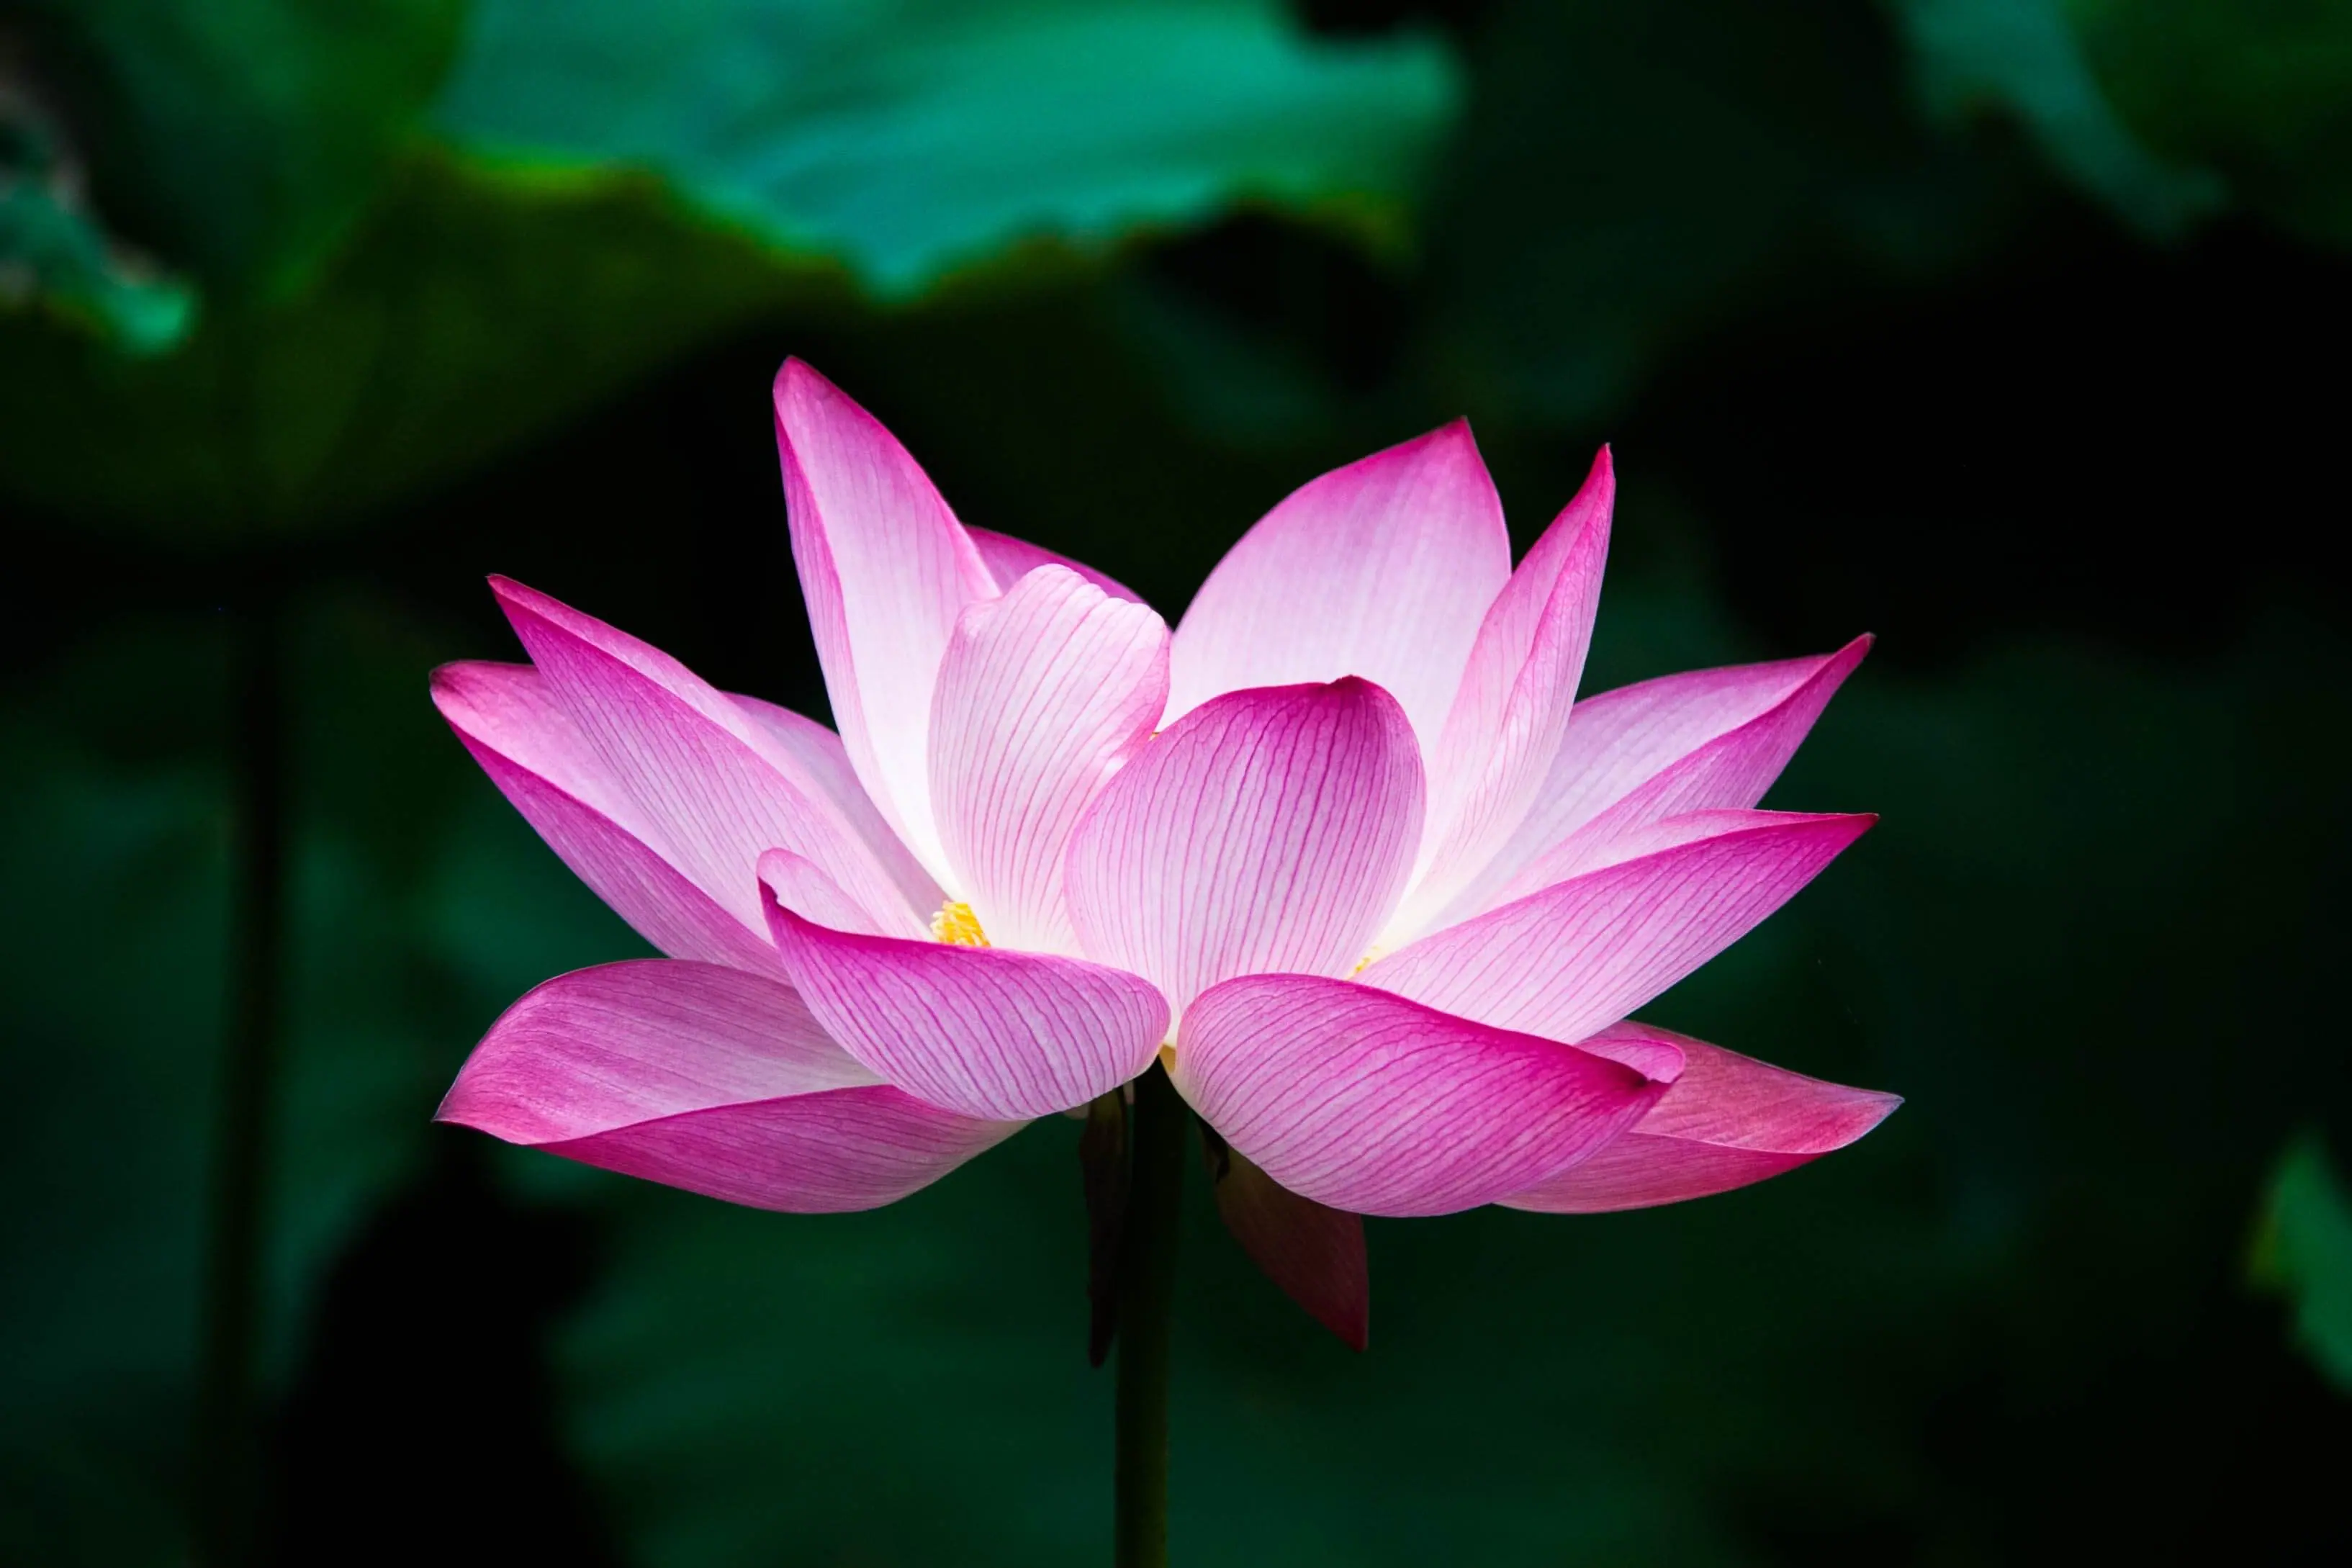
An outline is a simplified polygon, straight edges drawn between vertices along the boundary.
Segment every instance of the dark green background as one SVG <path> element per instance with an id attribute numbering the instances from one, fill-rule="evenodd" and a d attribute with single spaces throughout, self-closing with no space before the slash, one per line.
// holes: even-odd
<path id="1" fill-rule="evenodd" d="M 236 917 L 238 647 L 271 616 L 283 688 L 285 940 L 265 1220 L 266 1557 L 308 1563 L 1043 1563 L 1107 1556 L 1110 1380 L 1087 1369 L 1076 1127 L 1049 1122 L 891 1210 L 811 1219 L 739 1211 L 428 1126 L 436 1099 L 488 1021 L 538 978 L 640 951 L 478 775 L 425 700 L 433 663 L 517 655 L 480 580 L 503 571 L 651 639 L 722 685 L 824 711 L 785 541 L 765 391 L 784 353 L 808 357 L 900 434 L 966 520 L 1082 555 L 1175 614 L 1220 552 L 1288 488 L 1331 465 L 1467 412 L 1524 546 L 1611 440 L 1624 487 L 1589 687 L 1881 637 L 1768 804 L 1885 816 L 1815 888 L 1645 1016 L 1909 1103 L 1859 1147 L 1759 1189 L 1650 1214 L 1372 1221 L 1373 1348 L 1349 1353 L 1253 1274 L 1193 1190 L 1177 1310 L 1173 1545 L 1195 1564 L 2340 1562 L 2352 1545 L 2352 1219 L 2323 1162 L 2352 1155 L 2344 991 L 2352 624 L 2337 560 L 2352 267 L 2352 12 L 2317 0 L 1790 0 L 1080 7 L 1043 0 L 893 5 L 26 0 L 0 16 L 10 139 L 0 144 L 0 885 L 7 1087 L 0 1126 L 0 1561 L 113 1564 L 184 1561 L 202 1258 Z"/>

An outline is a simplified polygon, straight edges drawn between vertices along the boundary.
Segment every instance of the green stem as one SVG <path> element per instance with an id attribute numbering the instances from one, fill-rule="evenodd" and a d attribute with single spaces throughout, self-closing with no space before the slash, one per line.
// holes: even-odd
<path id="1" fill-rule="evenodd" d="M 193 1459 L 197 1561 L 208 1568 L 252 1561 L 256 1555 L 260 1451 L 255 1383 L 271 1090 L 278 1056 L 283 947 L 285 780 L 281 608 L 275 589 L 265 584 L 236 608 L 233 750 L 235 849 L 228 1009 L 216 1108 Z"/>
<path id="2" fill-rule="evenodd" d="M 1115 1561 L 1119 1568 L 1165 1568 L 1167 1554 L 1168 1402 L 1171 1318 L 1189 1113 L 1165 1073 L 1156 1067 L 1136 1081 L 1131 1131 L 1132 1174 L 1120 1245 L 1118 1352 Z"/>

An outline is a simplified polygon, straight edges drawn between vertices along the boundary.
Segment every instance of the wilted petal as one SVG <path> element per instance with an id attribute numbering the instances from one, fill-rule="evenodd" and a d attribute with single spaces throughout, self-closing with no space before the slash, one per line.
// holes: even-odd
<path id="1" fill-rule="evenodd" d="M 1597 843 L 1672 816 L 1704 810 L 1750 807 L 1759 801 L 1872 642 L 1864 636 L 1831 656 L 1690 672 L 1615 689 L 1576 705 L 1556 761 L 1529 811 L 1506 845 L 1453 900 L 1433 924 L 1458 921 L 1558 881 Z"/>
<path id="2" fill-rule="evenodd" d="M 795 987 L 825 1030 L 848 1053 L 914 1096 L 966 1116 L 1019 1120 L 1070 1109 L 1122 1084 L 1144 1068 L 1165 1036 L 1170 1014 L 1160 994 L 1134 975 L 1080 961 L 1034 953 L 866 935 L 830 929 L 780 902 L 805 884 L 806 872 L 780 852 L 761 863 L 772 895 L 766 906 L 772 934 Z"/>
<path id="3" fill-rule="evenodd" d="M 1279 504 L 1230 551 L 1200 589 L 1174 635 L 1170 716 L 1177 719 L 1221 693 L 1359 675 L 1393 693 L 1426 746 L 1436 744 L 1484 614 L 1510 574 L 1510 548 L 1499 502 L 1465 423 L 1458 422 L 1311 480 Z"/>
<path id="4" fill-rule="evenodd" d="M 668 860 L 730 913 L 754 930 L 764 926 L 756 871 L 759 854 L 772 847 L 791 849 L 814 862 L 884 929 L 919 932 L 931 910 L 916 905 L 793 750 L 782 743 L 737 700 L 707 685 L 659 650 L 520 584 L 495 578 L 492 586 L 553 698 L 592 748 L 602 773 L 634 802 L 637 825 Z"/>
<path id="5" fill-rule="evenodd" d="M 1345 974 L 1358 963 L 1400 895 L 1419 835 L 1423 793 L 1419 759 L 1405 715 L 1384 691 L 1362 680 L 1344 679 L 1327 686 L 1297 686 L 1229 693 L 1192 712 L 1146 746 L 1102 791 L 1071 838 L 1066 890 L 1083 952 L 1150 979 L 1180 1008 L 1203 989 L 1233 975 L 1271 972 Z"/>
<path id="6" fill-rule="evenodd" d="M 1872 824 L 1875 817 L 1741 811 L 1701 813 L 1654 826 L 1623 842 L 1627 858 L 1601 867 L 1412 944 L 1364 970 L 1363 982 L 1493 1026 L 1575 1042 L 1627 1015 L 1718 953 L 1792 896 Z"/>
<path id="7" fill-rule="evenodd" d="M 1063 892 L 1063 858 L 1074 826 L 1092 797 L 1153 731 L 1166 700 L 1168 630 L 1154 611 L 1111 596 L 1066 568 L 1049 564 L 1019 580 L 1002 598 L 967 607 L 945 654 L 933 703 L 930 776 L 935 812 L 958 894 L 974 905 L 991 940 L 1001 946 L 1066 952 L 1074 942 Z"/>
<path id="8" fill-rule="evenodd" d="M 657 950 L 671 956 L 769 973 L 781 970 L 772 944 L 671 865 L 650 842 L 626 794 L 604 775 L 592 748 L 555 703 L 538 671 L 528 666 L 470 662 L 445 666 L 434 672 L 431 689 L 436 706 L 485 772 L 574 874 Z"/>
<path id="9" fill-rule="evenodd" d="M 1902 1103 L 1899 1096 L 1819 1081 L 1670 1031 L 1627 1022 L 1588 1039 L 1585 1049 L 1619 1058 L 1663 1042 L 1681 1050 L 1685 1063 L 1682 1076 L 1636 1126 L 1578 1166 L 1502 1200 L 1507 1206 L 1557 1213 L 1592 1213 L 1644 1207 L 1715 1194 L 1780 1173 L 1855 1142 Z"/>
<path id="10" fill-rule="evenodd" d="M 968 525 L 965 530 L 1000 590 L 1007 590 L 1038 566 L 1051 564 L 1067 567 L 1111 596 L 1139 604 L 1143 603 L 1141 596 L 1097 569 L 1053 551 L 1015 537 Z"/>
<path id="11" fill-rule="evenodd" d="M 1360 1215 L 1334 1209 L 1291 1192 L 1221 1139 L 1212 1139 L 1209 1151 L 1214 1201 L 1227 1229 L 1268 1279 L 1336 1336 L 1359 1352 L 1367 1347 L 1369 1330 L 1369 1269 L 1363 1226 Z"/>
<path id="12" fill-rule="evenodd" d="M 1018 1130 L 1020 1123 L 956 1117 L 884 1084 L 828 1040 L 787 984 L 715 965 L 644 960 L 573 972 L 541 985 L 508 1010 L 467 1059 L 437 1117 L 589 1163 L 736 1203 L 797 1213 L 877 1207 L 919 1188 Z"/>
<path id="13" fill-rule="evenodd" d="M 945 870 L 928 796 L 927 737 L 934 680 L 956 617 L 966 604 L 994 596 L 998 587 L 975 546 L 914 459 L 880 423 L 803 363 L 789 359 L 774 380 L 773 406 L 793 554 L 835 721 L 850 757 L 869 795 L 935 877 Z"/>
<path id="14" fill-rule="evenodd" d="M 1261 974 L 1226 982 L 1198 997 L 1184 1013 L 1172 1069 L 1177 1087 L 1224 1139 L 1286 1188 L 1335 1208 L 1376 1215 L 1433 1215 L 1473 1207 L 1520 1191 L 1576 1163 L 1640 1119 L 1664 1088 L 1624 1065 L 1545 1039 L 1485 1026 L 1352 983 L 1308 976 Z"/>
<path id="15" fill-rule="evenodd" d="M 1528 552 L 1486 615 L 1431 771 L 1432 815 L 1413 883 L 1382 942 L 1392 947 L 1415 936 L 1498 851 L 1526 817 L 1561 752 L 1591 640 L 1605 563 L 1614 492 L 1613 471 L 1605 447 L 1579 493 Z"/>

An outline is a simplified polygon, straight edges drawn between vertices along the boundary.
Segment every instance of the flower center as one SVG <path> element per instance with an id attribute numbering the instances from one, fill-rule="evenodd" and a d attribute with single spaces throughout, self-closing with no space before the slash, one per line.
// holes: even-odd
<path id="1" fill-rule="evenodd" d="M 938 941 L 948 944 L 986 948 L 991 945 L 971 907 L 963 901 L 950 900 L 931 919 L 931 931 Z"/>

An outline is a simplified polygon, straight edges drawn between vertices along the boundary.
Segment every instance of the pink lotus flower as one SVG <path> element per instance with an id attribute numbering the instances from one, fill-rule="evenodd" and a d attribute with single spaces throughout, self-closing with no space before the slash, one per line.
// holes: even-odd
<path id="1" fill-rule="evenodd" d="M 1633 1208 L 1715 1194 L 1782 1173 L 1861 1137 L 1896 1104 L 1627 1019 L 1796 893 L 1874 819 L 1753 809 L 1863 651 L 1666 677 L 1575 702 L 1598 597 L 1614 492 L 1609 455 L 1515 571 L 1497 498 L 1463 423 L 1322 476 L 1279 504 L 1219 564 L 1174 632 L 1124 587 L 1034 544 L 961 525 L 910 457 L 875 419 L 796 361 L 778 376 L 774 405 L 793 552 L 840 733 L 764 702 L 716 691 L 667 655 L 519 584 L 493 582 L 532 663 L 452 665 L 436 673 L 435 700 L 467 747 L 566 863 L 667 958 L 607 964 L 548 981 L 502 1016 L 466 1064 L 439 1114 L 515 1142 L 738 1203 L 802 1212 L 889 1204 L 1044 1116 L 1086 1106 L 1160 1061 L 1236 1159 L 1219 1196 L 1234 1232 L 1285 1288 L 1356 1343 L 1365 1321 L 1360 1215 L 1429 1215 L 1489 1204 L 1564 1214 Z"/>

